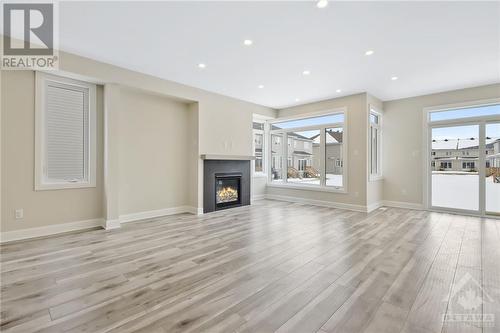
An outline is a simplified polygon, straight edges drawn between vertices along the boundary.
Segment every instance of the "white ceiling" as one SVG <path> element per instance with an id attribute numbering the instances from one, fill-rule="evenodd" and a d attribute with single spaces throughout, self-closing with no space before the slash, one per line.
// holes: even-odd
<path id="1" fill-rule="evenodd" d="M 382 100 L 388 100 L 491 83 L 500 82 L 500 2 L 330 2 L 326 9 L 318 9 L 313 2 L 60 2 L 60 47 L 64 50 L 155 76 L 267 106 L 277 108 L 360 92 L 368 91 Z M 243 45 L 243 39 L 251 39 L 255 43 L 249 47 Z M 366 56 L 365 50 L 375 50 L 374 55 Z M 197 63 L 206 63 L 206 69 L 199 69 Z M 311 75 L 302 75 L 303 70 L 311 70 Z M 399 80 L 391 81 L 391 76 L 398 76 Z"/>

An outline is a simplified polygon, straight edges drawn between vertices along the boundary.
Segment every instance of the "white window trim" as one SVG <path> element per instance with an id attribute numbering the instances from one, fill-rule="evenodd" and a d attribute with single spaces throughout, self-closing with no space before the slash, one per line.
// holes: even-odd
<path id="1" fill-rule="evenodd" d="M 500 98 L 490 98 L 492 99 L 475 100 L 458 103 L 425 107 L 422 113 L 422 126 L 423 130 L 422 143 L 422 150 L 424 158 L 422 160 L 422 184 L 424 208 L 433 211 L 447 211 L 478 216 L 485 216 L 497 218 L 497 215 L 487 215 L 484 208 L 485 183 L 482 180 L 479 185 L 479 211 L 472 211 L 459 209 L 436 207 L 432 207 L 432 196 L 431 191 L 432 187 L 431 180 L 431 174 L 432 170 L 430 166 L 431 156 L 430 157 L 432 138 L 432 127 L 441 127 L 467 125 L 479 125 L 479 138 L 486 136 L 481 125 L 490 122 L 495 122 L 499 121 L 498 115 L 493 115 L 474 117 L 467 117 L 455 119 L 431 121 L 429 113 L 463 108 L 476 107 L 500 104 Z M 485 165 L 484 155 L 480 152 L 484 150 L 482 140 L 480 140 L 479 151 L 479 165 Z M 479 179 L 484 179 L 484 168 L 479 168 Z"/>
<path id="2" fill-rule="evenodd" d="M 64 77 L 52 75 L 40 72 L 36 72 L 35 101 L 35 168 L 34 172 L 35 178 L 35 182 L 34 187 L 36 191 L 96 187 L 96 170 L 97 146 L 96 142 L 97 138 L 96 133 L 96 85 L 91 83 L 76 80 Z M 46 153 L 45 144 L 46 136 L 44 123 L 46 99 L 45 99 L 46 85 L 47 81 L 55 82 L 87 89 L 89 98 L 88 105 L 88 111 L 89 119 L 88 124 L 89 128 L 88 143 L 88 174 L 86 181 L 74 182 L 48 182 L 45 177 Z"/>
<path id="3" fill-rule="evenodd" d="M 266 152 L 267 150 L 265 128 L 266 125 L 265 120 L 259 119 L 253 119 L 253 123 L 260 123 L 264 125 L 264 130 L 253 129 L 252 132 L 252 150 L 255 154 L 255 134 L 261 134 L 262 136 L 262 144 L 261 142 L 262 150 L 261 156 L 262 160 L 262 172 L 256 172 L 255 169 L 255 160 L 252 161 L 252 176 L 257 178 L 258 177 L 267 177 L 266 172 L 266 166 L 267 156 Z"/>
<path id="4" fill-rule="evenodd" d="M 265 135 L 271 137 L 272 134 L 283 134 L 284 141 L 287 140 L 287 132 L 294 131 L 315 130 L 319 129 L 321 133 L 330 128 L 342 127 L 343 133 L 343 147 L 342 158 L 343 162 L 342 187 L 326 186 L 325 159 L 325 135 L 320 135 L 320 163 L 321 167 L 320 174 L 320 185 L 289 183 L 287 181 L 287 162 L 286 167 L 282 167 L 282 179 L 273 181 L 272 178 L 271 167 L 270 163 L 267 168 L 267 186 L 271 187 L 299 189 L 324 192 L 331 192 L 343 194 L 348 194 L 348 122 L 349 124 L 347 107 L 340 108 L 332 109 L 309 113 L 306 113 L 295 116 L 279 118 L 274 119 L 267 122 L 269 129 L 273 123 L 317 117 L 336 114 L 343 114 L 345 118 L 343 122 L 302 127 L 273 130 L 268 130 Z M 284 152 L 283 160 L 287 161 L 288 157 L 288 149 L 283 148 Z M 272 158 L 272 152 L 270 148 L 267 153 L 268 159 Z"/>
<path id="5" fill-rule="evenodd" d="M 368 140 L 369 144 L 368 149 L 368 166 L 369 182 L 378 181 L 383 179 L 382 143 L 383 137 L 382 122 L 383 124 L 383 112 L 374 107 L 370 105 L 369 107 L 368 122 Z M 379 172 L 375 174 L 371 172 L 372 170 L 371 149 L 372 151 L 371 128 L 377 128 L 378 138 L 377 143 L 378 147 L 377 152 L 378 156 L 377 158 L 378 166 L 377 171 Z M 370 116 L 373 114 L 378 117 L 378 124 L 373 124 L 370 119 Z"/>

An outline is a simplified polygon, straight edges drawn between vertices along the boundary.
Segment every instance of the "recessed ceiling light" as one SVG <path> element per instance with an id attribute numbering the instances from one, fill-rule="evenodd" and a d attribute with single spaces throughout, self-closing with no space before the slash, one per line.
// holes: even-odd
<path id="1" fill-rule="evenodd" d="M 396 81 L 394 80 L 398 80 L 398 77 L 397 76 L 393 76 L 392 75 L 391 80 Z"/>
<path id="2" fill-rule="evenodd" d="M 317 0 L 316 6 L 319 8 L 325 8 L 328 4 L 328 0 L 319 0 L 318 2 Z"/>
<path id="3" fill-rule="evenodd" d="M 248 39 L 244 40 L 243 44 L 247 46 L 249 46 L 253 44 L 253 41 Z"/>
<path id="4" fill-rule="evenodd" d="M 301 73 L 304 75 L 309 75 L 312 73 L 308 70 L 305 70 Z"/>
<path id="5" fill-rule="evenodd" d="M 367 50 L 365 53 L 365 55 L 369 56 L 370 55 L 374 54 L 374 51 L 372 50 Z"/>
<path id="6" fill-rule="evenodd" d="M 258 86 L 259 89 L 263 89 L 264 88 L 264 84 L 263 86 L 262 84 Z"/>
<path id="7" fill-rule="evenodd" d="M 202 69 L 206 68 L 206 65 L 204 63 L 200 63 L 199 62 L 198 67 Z"/>
<path id="8" fill-rule="evenodd" d="M 341 89 L 337 89 L 336 92 L 339 93 L 341 92 Z"/>
<path id="9" fill-rule="evenodd" d="M 299 102 L 301 100 L 299 98 L 295 98 L 295 102 Z"/>

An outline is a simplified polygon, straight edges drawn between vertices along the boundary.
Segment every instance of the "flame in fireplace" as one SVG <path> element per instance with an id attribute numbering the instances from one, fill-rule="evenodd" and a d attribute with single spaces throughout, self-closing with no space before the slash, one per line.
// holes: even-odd
<path id="1" fill-rule="evenodd" d="M 217 203 L 222 203 L 236 201 L 238 200 L 238 192 L 235 188 L 228 186 L 229 187 L 224 187 L 218 190 L 216 194 L 217 196 Z"/>

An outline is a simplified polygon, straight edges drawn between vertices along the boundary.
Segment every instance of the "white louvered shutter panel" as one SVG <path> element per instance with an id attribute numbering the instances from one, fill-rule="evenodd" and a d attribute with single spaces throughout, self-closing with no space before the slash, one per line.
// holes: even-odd
<path id="1" fill-rule="evenodd" d="M 60 83 L 47 82 L 46 91 L 46 101 L 45 126 L 46 140 L 46 170 L 45 174 L 48 181 L 65 182 L 74 182 L 85 181 L 88 176 L 88 157 L 89 149 L 88 145 L 89 123 L 88 96 L 88 89 Z"/>

